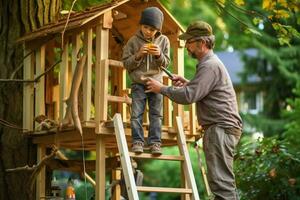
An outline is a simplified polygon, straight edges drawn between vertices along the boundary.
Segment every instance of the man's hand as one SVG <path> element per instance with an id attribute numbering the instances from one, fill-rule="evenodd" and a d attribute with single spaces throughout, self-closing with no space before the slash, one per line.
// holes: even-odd
<path id="1" fill-rule="evenodd" d="M 160 93 L 161 89 L 163 86 L 163 84 L 156 80 L 152 78 L 147 78 L 146 80 L 146 84 L 147 90 L 144 92 L 149 92 Z"/>
<path id="2" fill-rule="evenodd" d="M 180 75 L 173 74 L 172 82 L 174 86 L 178 87 L 182 87 L 186 85 L 189 81 L 183 77 L 179 76 Z"/>

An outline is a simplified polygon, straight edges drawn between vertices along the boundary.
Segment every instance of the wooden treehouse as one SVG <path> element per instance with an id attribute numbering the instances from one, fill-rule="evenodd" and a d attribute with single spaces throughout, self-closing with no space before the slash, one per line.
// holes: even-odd
<path id="1" fill-rule="evenodd" d="M 172 59 L 173 65 L 168 67 L 176 74 L 184 75 L 184 43 L 176 38 L 184 30 L 174 18 L 158 1 L 152 0 L 147 1 L 135 0 L 121 0 L 91 8 L 82 12 L 71 14 L 68 21 L 66 15 L 55 23 L 46 25 L 20 38 L 18 42 L 24 43 L 26 57 L 24 61 L 24 80 L 38 80 L 24 84 L 23 113 L 23 126 L 32 139 L 33 143 L 38 145 L 38 162 L 46 155 L 46 149 L 54 145 L 60 148 L 76 150 L 96 151 L 96 160 L 88 163 L 86 171 L 96 171 L 95 190 L 97 200 L 105 200 L 105 172 L 112 170 L 114 178 L 118 172 L 113 166 L 117 165 L 115 157 L 119 153 L 112 119 L 115 113 L 120 113 L 123 121 L 125 135 L 129 146 L 131 141 L 130 118 L 130 91 L 127 82 L 126 72 L 121 61 L 122 48 L 130 37 L 135 33 L 139 25 L 140 14 L 143 9 L 150 6 L 160 7 L 164 14 L 164 23 L 162 31 L 170 40 L 173 55 Z M 184 107 L 164 98 L 163 109 L 163 123 L 162 142 L 163 146 L 173 146 L 177 144 L 176 116 L 181 116 L 184 123 L 184 134 L 188 143 L 200 138 L 196 130 L 196 120 L 194 106 L 190 106 L 189 111 L 184 111 Z M 42 115 L 59 125 L 64 122 L 68 108 L 78 104 L 79 122 L 82 128 L 82 137 L 78 130 L 71 123 L 66 126 L 56 126 L 44 129 L 34 119 Z M 46 179 L 45 170 L 39 174 L 36 186 L 36 199 L 40 199 L 46 195 Z M 76 71 L 79 66 L 77 55 L 81 55 L 82 67 L 82 80 L 80 75 L 76 75 Z M 72 92 L 78 100 L 77 104 L 67 105 L 67 99 L 71 99 Z M 144 127 L 146 139 L 148 126 L 147 115 L 145 115 Z M 164 83 L 170 85 L 171 81 L 165 76 Z M 77 93 L 72 89 L 77 85 Z M 54 63 L 59 63 L 53 69 Z M 117 194 L 113 199 L 119 199 Z M 82 170 L 81 164 L 77 169 Z M 161 157 L 167 159 L 166 155 Z"/>

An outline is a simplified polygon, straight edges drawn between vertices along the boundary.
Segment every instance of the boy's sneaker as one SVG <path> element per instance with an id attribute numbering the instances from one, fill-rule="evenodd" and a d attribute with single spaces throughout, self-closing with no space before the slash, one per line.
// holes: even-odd
<path id="1" fill-rule="evenodd" d="M 132 152 L 137 153 L 143 153 L 143 149 L 144 143 L 142 142 L 134 142 L 132 145 L 132 149 L 131 147 Z"/>
<path id="2" fill-rule="evenodd" d="M 151 154 L 156 155 L 161 155 L 162 153 L 161 148 L 161 144 L 159 143 L 153 143 L 152 145 L 151 143 L 150 150 Z"/>

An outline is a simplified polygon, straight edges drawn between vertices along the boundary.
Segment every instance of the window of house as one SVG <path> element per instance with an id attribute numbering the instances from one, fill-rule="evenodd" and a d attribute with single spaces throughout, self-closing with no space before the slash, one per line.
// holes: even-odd
<path id="1" fill-rule="evenodd" d="M 240 97 L 241 103 L 240 101 L 241 108 L 240 108 L 243 113 L 257 114 L 263 110 L 263 96 L 262 92 L 250 91 L 246 91 L 241 93 L 241 99 Z"/>

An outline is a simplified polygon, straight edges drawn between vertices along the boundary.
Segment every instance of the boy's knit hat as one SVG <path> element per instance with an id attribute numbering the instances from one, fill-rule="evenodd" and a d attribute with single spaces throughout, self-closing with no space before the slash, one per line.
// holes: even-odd
<path id="1" fill-rule="evenodd" d="M 147 25 L 151 26 L 159 30 L 159 32 L 162 28 L 162 26 L 164 18 L 162 11 L 156 7 L 149 7 L 145 9 L 144 9 L 141 14 L 140 24 Z"/>

